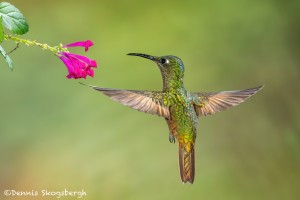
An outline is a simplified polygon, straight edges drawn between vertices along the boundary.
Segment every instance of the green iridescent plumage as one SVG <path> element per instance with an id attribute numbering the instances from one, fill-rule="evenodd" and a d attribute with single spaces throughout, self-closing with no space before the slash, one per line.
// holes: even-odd
<path id="1" fill-rule="evenodd" d="M 194 151 L 197 129 L 198 117 L 203 116 L 210 115 L 237 105 L 239 104 L 254 94 L 262 88 L 262 86 L 250 89 L 242 90 L 211 93 L 212 92 L 191 93 L 187 92 L 183 85 L 184 67 L 182 60 L 175 56 L 165 56 L 159 57 L 136 53 L 132 53 L 127 55 L 144 57 L 153 61 L 157 64 L 161 72 L 163 80 L 163 91 L 151 91 L 123 90 L 97 87 L 95 86 L 90 86 L 94 89 L 99 91 L 108 96 L 112 99 L 139 111 L 164 117 L 170 130 L 169 137 L 170 142 L 175 142 L 176 138 L 179 145 L 179 162 L 181 179 L 184 183 L 188 182 L 193 184 L 195 173 L 195 158 Z"/>

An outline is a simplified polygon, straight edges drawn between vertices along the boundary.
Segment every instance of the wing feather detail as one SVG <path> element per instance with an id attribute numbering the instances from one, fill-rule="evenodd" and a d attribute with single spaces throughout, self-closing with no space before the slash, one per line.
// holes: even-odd
<path id="1" fill-rule="evenodd" d="M 170 115 L 168 106 L 164 104 L 164 93 L 162 92 L 154 91 L 150 91 L 128 90 L 123 90 L 106 88 L 102 88 L 94 86 L 90 86 L 94 89 L 101 92 L 105 95 L 110 97 L 113 100 L 139 111 L 164 117 L 165 118 L 169 119 Z"/>
<path id="2" fill-rule="evenodd" d="M 199 116 L 204 116 L 211 115 L 229 108 L 240 104 L 263 88 L 263 86 L 259 86 L 259 87 L 252 88 L 244 90 L 227 91 L 221 92 L 217 92 L 211 93 L 213 92 L 201 93 L 191 93 L 191 94 L 195 100 L 194 106 L 197 114 Z"/>

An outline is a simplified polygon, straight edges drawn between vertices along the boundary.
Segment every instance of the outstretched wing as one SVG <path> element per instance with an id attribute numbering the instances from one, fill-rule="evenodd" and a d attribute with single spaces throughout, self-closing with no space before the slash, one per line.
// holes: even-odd
<path id="1" fill-rule="evenodd" d="M 259 86 L 259 87 L 243 90 L 229 91 L 210 93 L 191 93 L 191 94 L 195 100 L 194 101 L 195 109 L 198 116 L 204 116 L 211 115 L 216 113 L 227 109 L 234 106 L 238 105 L 244 101 L 248 98 L 257 93 L 264 86 Z"/>
<path id="2" fill-rule="evenodd" d="M 127 90 L 123 90 L 106 88 L 102 88 L 94 86 L 90 86 L 94 89 L 101 92 L 107 96 L 108 96 L 113 100 L 139 111 L 164 117 L 165 118 L 169 119 L 170 116 L 168 106 L 164 104 L 164 94 L 163 92 L 153 91 L 149 91 Z"/>

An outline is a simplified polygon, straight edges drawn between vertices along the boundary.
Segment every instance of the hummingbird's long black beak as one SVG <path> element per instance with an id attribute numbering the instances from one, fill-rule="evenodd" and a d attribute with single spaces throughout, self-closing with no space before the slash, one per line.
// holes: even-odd
<path id="1" fill-rule="evenodd" d="M 137 56 L 149 59 L 153 61 L 156 61 L 156 57 L 155 56 L 151 56 L 146 54 L 136 53 L 128 53 L 127 55 L 133 56 Z"/>

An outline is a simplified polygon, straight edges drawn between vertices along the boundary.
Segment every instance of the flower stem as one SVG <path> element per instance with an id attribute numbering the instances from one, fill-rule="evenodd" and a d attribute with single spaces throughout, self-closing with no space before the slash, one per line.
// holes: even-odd
<path id="1" fill-rule="evenodd" d="M 37 42 L 34 40 L 28 40 L 17 37 L 10 35 L 5 34 L 4 37 L 4 39 L 9 41 L 13 41 L 18 44 L 20 43 L 24 44 L 28 46 L 37 46 L 45 50 L 49 50 L 55 54 L 56 55 L 60 52 L 68 52 L 67 48 L 64 48 L 61 44 L 60 46 L 56 46 L 52 47 L 45 43 L 41 43 Z"/>

